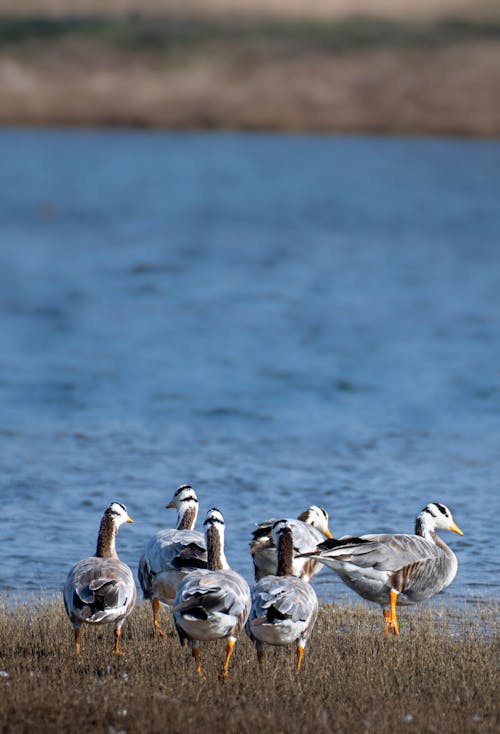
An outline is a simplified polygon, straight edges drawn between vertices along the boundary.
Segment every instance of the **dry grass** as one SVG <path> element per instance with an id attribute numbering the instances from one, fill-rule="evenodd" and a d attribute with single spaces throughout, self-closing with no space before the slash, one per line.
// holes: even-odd
<path id="1" fill-rule="evenodd" d="M 164 640 L 151 639 L 149 605 L 139 605 L 124 630 L 124 658 L 112 657 L 112 629 L 85 629 L 81 660 L 73 656 L 71 628 L 59 600 L 0 611 L 0 730 L 4 732 L 103 732 L 110 734 L 145 732 L 225 731 L 230 732 L 401 732 L 498 732 L 497 670 L 499 646 L 497 605 L 452 613 L 430 608 L 415 609 L 402 614 L 403 632 L 399 639 L 381 637 L 381 614 L 373 609 L 324 606 L 306 655 L 300 677 L 293 672 L 293 650 L 270 649 L 263 671 L 259 670 L 250 642 L 242 635 L 232 660 L 230 678 L 225 684 L 216 678 L 223 658 L 223 643 L 202 644 L 202 660 L 208 680 L 199 682 L 187 649 L 181 649 L 172 629 Z"/>

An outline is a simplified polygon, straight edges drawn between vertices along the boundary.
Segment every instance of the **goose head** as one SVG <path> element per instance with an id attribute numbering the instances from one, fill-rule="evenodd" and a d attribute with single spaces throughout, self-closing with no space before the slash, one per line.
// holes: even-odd
<path id="1" fill-rule="evenodd" d="M 437 530 L 448 530 L 456 533 L 462 537 L 463 533 L 457 525 L 454 520 L 451 512 L 447 506 L 441 503 L 434 502 L 426 505 L 416 519 L 416 534 L 424 536 Z"/>
<path id="2" fill-rule="evenodd" d="M 183 528 L 192 529 L 195 524 L 198 512 L 199 504 L 197 496 L 193 488 L 190 485 L 184 484 L 178 487 L 169 503 L 166 504 L 166 508 L 173 508 L 177 510 L 178 514 L 178 528 Z"/>
<path id="3" fill-rule="evenodd" d="M 111 519 L 112 524 L 116 529 L 125 523 L 132 523 L 133 521 L 131 517 L 128 514 L 126 506 L 118 502 L 114 501 L 109 505 L 104 514 Z"/>
<path id="4" fill-rule="evenodd" d="M 316 505 L 312 505 L 299 515 L 298 519 L 318 529 L 328 538 L 332 538 L 332 535 L 328 527 L 328 514 L 326 510 Z"/>

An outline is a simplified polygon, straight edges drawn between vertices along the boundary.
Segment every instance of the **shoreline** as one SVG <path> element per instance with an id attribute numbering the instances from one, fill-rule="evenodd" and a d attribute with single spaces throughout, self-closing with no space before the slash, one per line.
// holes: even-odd
<path id="1" fill-rule="evenodd" d="M 500 138 L 500 23 L 442 22 L 420 25 L 373 19 L 344 19 L 330 22 L 207 20 L 177 16 L 162 20 L 50 19 L 0 19 L 0 126 L 62 126 L 180 130 L 213 130 L 437 136 Z"/>

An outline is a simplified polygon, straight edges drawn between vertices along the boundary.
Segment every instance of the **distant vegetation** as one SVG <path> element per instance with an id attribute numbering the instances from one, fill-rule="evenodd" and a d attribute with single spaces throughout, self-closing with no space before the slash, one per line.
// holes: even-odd
<path id="1" fill-rule="evenodd" d="M 81 659 L 75 657 L 71 627 L 59 600 L 0 610 L 0 730 L 12 734 L 23 732 L 94 732 L 98 734 L 176 732 L 282 732 L 302 734 L 309 732 L 370 732 L 377 734 L 436 732 L 443 733 L 472 732 L 479 734 L 498 731 L 498 662 L 500 650 L 497 605 L 479 606 L 456 612 L 430 606 L 401 612 L 402 637 L 383 637 L 381 612 L 359 606 L 323 606 L 299 675 L 294 672 L 295 649 L 269 649 L 263 669 L 259 669 L 252 646 L 242 633 L 231 662 L 230 679 L 224 684 L 217 676 L 224 653 L 224 644 L 202 643 L 201 654 L 207 681 L 199 681 L 188 649 L 181 648 L 170 623 L 165 640 L 152 639 L 149 605 L 140 604 L 123 630 L 123 658 L 112 656 L 113 636 L 111 627 L 84 629 Z"/>
<path id="2" fill-rule="evenodd" d="M 242 0 L 229 11 L 229 0 L 167 0 L 86 2 L 27 0 L 21 4 L 0 0 L 0 124 L 120 126 L 189 129 L 229 129 L 307 132 L 339 132 L 500 136 L 500 5 L 495 13 L 487 0 L 474 5 L 474 13 L 460 0 L 441 0 L 401 10 L 401 2 L 364 3 L 376 13 L 371 16 L 343 16 L 347 0 L 313 3 L 310 16 L 304 15 L 305 4 L 294 0 L 273 0 L 265 12 L 265 4 Z M 394 17 L 388 12 L 394 4 Z"/>
<path id="3" fill-rule="evenodd" d="M 284 55 L 309 52 L 337 54 L 348 51 L 362 51 L 379 49 L 436 48 L 458 43 L 477 41 L 500 40 L 500 21 L 486 21 L 466 19 L 448 19 L 418 24 L 388 19 L 364 17 L 351 17 L 332 20 L 274 20 L 226 18 L 214 20 L 175 15 L 167 18 L 127 17 L 117 19 L 98 17 L 70 17 L 0 18 L 0 48 L 5 50 L 26 43 L 43 43 L 76 40 L 106 44 L 121 50 L 142 52 L 147 51 L 167 53 L 181 49 L 185 55 L 217 47 L 219 52 L 233 48 L 273 51 Z"/>

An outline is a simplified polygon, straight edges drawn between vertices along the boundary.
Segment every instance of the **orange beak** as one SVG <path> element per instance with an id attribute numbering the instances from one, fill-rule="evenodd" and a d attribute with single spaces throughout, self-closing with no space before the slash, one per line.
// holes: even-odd
<path id="1" fill-rule="evenodd" d="M 165 505 L 165 508 L 174 508 L 174 504 L 170 501 L 169 503 Z"/>
<path id="2" fill-rule="evenodd" d="M 127 520 L 126 522 L 128 523 L 132 523 L 134 522 L 132 518 L 129 516 L 128 515 Z"/>
<path id="3" fill-rule="evenodd" d="M 327 527 L 324 532 L 325 536 L 329 539 L 333 538 L 332 534 L 331 533 Z"/>
<path id="4" fill-rule="evenodd" d="M 454 523 L 450 525 L 448 529 L 453 532 L 461 536 L 463 536 L 463 533 L 458 526 Z"/>

